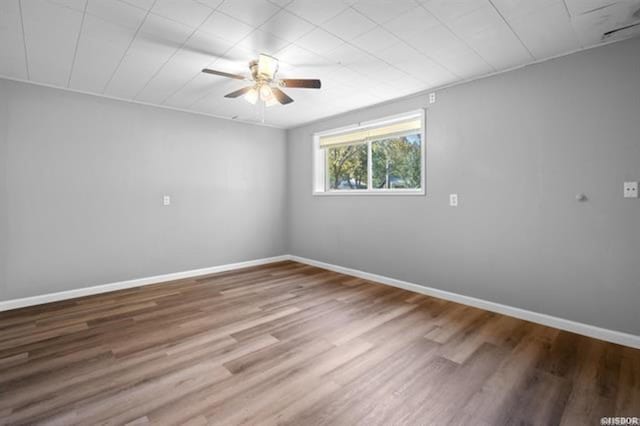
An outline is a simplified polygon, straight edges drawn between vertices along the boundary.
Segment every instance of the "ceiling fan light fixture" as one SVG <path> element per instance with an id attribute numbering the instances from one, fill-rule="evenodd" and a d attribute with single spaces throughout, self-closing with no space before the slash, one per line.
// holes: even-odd
<path id="1" fill-rule="evenodd" d="M 244 96 L 246 100 L 250 103 L 255 105 L 259 97 L 259 93 L 257 89 L 254 87 L 249 90 Z"/>
<path id="2" fill-rule="evenodd" d="M 266 102 L 274 98 L 274 96 L 271 87 L 267 84 L 263 84 L 260 88 L 260 99 Z"/>

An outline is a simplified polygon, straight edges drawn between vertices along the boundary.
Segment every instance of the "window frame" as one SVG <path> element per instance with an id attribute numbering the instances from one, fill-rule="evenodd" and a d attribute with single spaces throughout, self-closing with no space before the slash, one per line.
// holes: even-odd
<path id="1" fill-rule="evenodd" d="M 426 192 L 426 109 L 420 109 L 367 121 L 355 124 L 314 133 L 313 138 L 312 195 L 317 196 L 347 196 L 351 195 L 360 196 L 364 195 L 383 196 L 424 196 Z M 349 131 L 370 128 L 408 119 L 417 116 L 421 121 L 421 173 L 419 189 L 405 188 L 388 188 L 372 189 L 371 185 L 373 178 L 372 172 L 373 165 L 371 148 L 372 140 L 366 141 L 368 154 L 367 175 L 368 189 L 330 189 L 328 178 L 325 149 L 320 147 L 320 137 L 335 135 Z"/>

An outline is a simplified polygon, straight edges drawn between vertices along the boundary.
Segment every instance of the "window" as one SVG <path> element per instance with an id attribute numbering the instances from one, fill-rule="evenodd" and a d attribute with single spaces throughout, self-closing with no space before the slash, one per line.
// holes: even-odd
<path id="1" fill-rule="evenodd" d="M 424 131 L 424 110 L 390 117 L 340 129 L 314 134 L 314 194 L 319 195 L 367 194 L 424 194 L 424 166 L 425 162 Z"/>

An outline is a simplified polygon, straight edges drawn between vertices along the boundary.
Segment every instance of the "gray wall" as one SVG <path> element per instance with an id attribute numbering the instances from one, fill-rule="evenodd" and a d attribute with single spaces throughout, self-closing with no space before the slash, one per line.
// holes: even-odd
<path id="1" fill-rule="evenodd" d="M 7 95 L 7 91 L 5 86 L 0 83 L 0 295 L 4 295 L 6 291 L 6 265 L 8 245 L 7 244 L 8 227 L 7 214 L 7 169 L 8 165 L 7 146 L 7 129 L 8 111 L 6 99 Z"/>
<path id="2" fill-rule="evenodd" d="M 624 180 L 640 180 L 640 38 L 590 50 L 440 91 L 437 102 L 427 111 L 427 196 L 314 197 L 311 193 L 312 133 L 365 120 L 428 106 L 425 95 L 363 110 L 292 130 L 288 132 L 289 198 L 289 248 L 293 254 L 607 328 L 640 334 L 640 200 L 622 199 L 622 185 Z M 459 193 L 459 208 L 448 207 L 448 193 Z M 590 200 L 581 204 L 574 199 L 577 193 L 585 192 Z"/>
<path id="3" fill-rule="evenodd" d="M 286 137 L 284 131 L 105 99 L 35 86 L 0 80 L 0 204 L 0 266 L 2 282 L 0 300 L 11 299 L 147 276 L 285 254 L 286 166 Z M 172 196 L 172 206 L 161 206 L 164 193 Z"/>

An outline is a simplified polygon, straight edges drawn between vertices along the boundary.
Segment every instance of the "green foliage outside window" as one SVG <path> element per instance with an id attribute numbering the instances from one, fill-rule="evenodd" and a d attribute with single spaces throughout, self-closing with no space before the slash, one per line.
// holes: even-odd
<path id="1" fill-rule="evenodd" d="M 329 184 L 331 189 L 367 189 L 368 182 L 367 153 L 367 144 L 358 144 L 356 145 L 351 145 L 329 148 L 327 154 L 329 178 Z"/>
<path id="2" fill-rule="evenodd" d="M 371 148 L 372 174 L 371 181 L 372 189 L 421 189 L 421 173 L 422 157 L 421 138 L 419 134 L 406 136 L 375 141 L 370 142 Z M 329 188 L 333 190 L 348 190 L 367 189 L 369 184 L 368 169 L 368 143 L 331 147 L 326 150 L 327 167 Z"/>
<path id="3" fill-rule="evenodd" d="M 371 145 L 372 153 L 372 184 L 373 188 L 396 188 L 415 189 L 420 188 L 421 182 L 421 144 L 419 135 L 410 135 L 412 136 L 377 141 L 373 141 Z"/>

